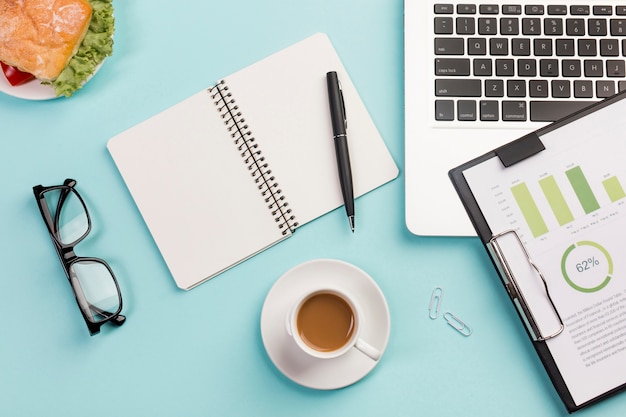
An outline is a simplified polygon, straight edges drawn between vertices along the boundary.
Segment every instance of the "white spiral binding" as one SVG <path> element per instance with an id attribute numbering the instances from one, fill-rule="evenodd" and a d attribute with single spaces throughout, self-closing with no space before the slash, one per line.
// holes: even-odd
<path id="1" fill-rule="evenodd" d="M 284 235 L 294 231 L 298 224 L 275 178 L 255 140 L 233 97 L 223 80 L 216 85 L 207 89 L 214 103 L 244 162 L 251 174 L 263 198 L 276 222 Z"/>

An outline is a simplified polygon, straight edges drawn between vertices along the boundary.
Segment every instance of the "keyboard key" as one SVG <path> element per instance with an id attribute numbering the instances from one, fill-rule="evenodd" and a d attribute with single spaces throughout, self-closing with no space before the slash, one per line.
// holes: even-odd
<path id="1" fill-rule="evenodd" d="M 480 121 L 499 121 L 499 110 L 498 106 L 499 106 L 497 101 L 488 100 L 484 100 L 480 102 Z"/>
<path id="2" fill-rule="evenodd" d="M 532 59 L 519 59 L 518 62 L 518 76 L 523 77 L 535 77 L 537 73 L 536 60 Z"/>
<path id="3" fill-rule="evenodd" d="M 500 34 L 509 36 L 514 35 L 519 35 L 519 20 L 516 18 L 502 18 L 500 21 Z"/>
<path id="4" fill-rule="evenodd" d="M 612 13 L 612 6 L 593 6 L 593 14 L 596 15 L 611 15 Z"/>
<path id="5" fill-rule="evenodd" d="M 581 61 L 576 59 L 572 60 L 562 60 L 562 75 L 565 77 L 580 77 L 582 72 L 581 67 Z"/>
<path id="6" fill-rule="evenodd" d="M 593 98 L 593 86 L 592 81 L 586 80 L 575 80 L 574 83 L 574 96 L 577 98 Z"/>
<path id="7" fill-rule="evenodd" d="M 435 79 L 435 88 L 436 96 L 473 97 L 481 97 L 481 81 L 476 79 Z"/>
<path id="8" fill-rule="evenodd" d="M 478 18 L 478 33 L 481 35 L 497 35 L 497 24 L 498 22 L 496 18 Z"/>
<path id="9" fill-rule="evenodd" d="M 617 39 L 600 39 L 600 56 L 619 56 L 619 43 Z"/>
<path id="10" fill-rule="evenodd" d="M 502 121 L 527 121 L 526 103 L 525 101 L 502 101 Z"/>
<path id="11" fill-rule="evenodd" d="M 473 121 L 477 120 L 476 107 L 476 101 L 472 100 L 459 100 L 457 103 L 457 108 L 458 120 L 463 121 Z"/>
<path id="12" fill-rule="evenodd" d="M 510 76 L 514 76 L 514 68 L 515 70 L 514 60 L 510 59 L 496 59 L 496 76 L 504 76 L 508 77 Z"/>
<path id="13" fill-rule="evenodd" d="M 610 23 L 610 27 L 611 35 L 614 36 L 626 36 L 626 19 L 611 19 Z"/>
<path id="14" fill-rule="evenodd" d="M 618 86 L 619 92 L 621 92 L 626 91 L 626 81 L 620 81 L 618 82 Z"/>
<path id="15" fill-rule="evenodd" d="M 437 14 L 452 14 L 454 11 L 454 6 L 451 4 L 435 4 L 434 7 L 434 13 Z"/>
<path id="16" fill-rule="evenodd" d="M 434 34 L 453 34 L 454 30 L 453 19 L 450 17 L 435 17 L 434 24 Z"/>
<path id="17" fill-rule="evenodd" d="M 549 18 L 544 20 L 544 34 L 548 36 L 557 36 L 563 34 L 563 22 L 561 18 Z"/>
<path id="18" fill-rule="evenodd" d="M 582 5 L 578 6 L 570 6 L 570 14 L 575 15 L 589 15 L 590 13 L 590 7 L 587 5 Z"/>
<path id="19" fill-rule="evenodd" d="M 530 121 L 547 122 L 552 122 L 560 119 L 568 115 L 584 108 L 594 103 L 594 101 L 561 101 L 552 100 L 548 101 L 530 101 Z"/>
<path id="20" fill-rule="evenodd" d="M 473 64 L 474 76 L 492 76 L 492 59 L 474 59 Z"/>
<path id="21" fill-rule="evenodd" d="M 524 9 L 525 10 L 525 14 L 530 15 L 543 15 L 544 13 L 544 6 L 542 5 L 526 5 Z"/>
<path id="22" fill-rule="evenodd" d="M 539 56 L 552 56 L 552 39 L 534 39 L 534 55 Z"/>
<path id="23" fill-rule="evenodd" d="M 435 55 L 462 55 L 464 52 L 464 40 L 461 38 L 435 38 Z"/>
<path id="24" fill-rule="evenodd" d="M 607 36 L 607 21 L 604 19 L 588 19 L 588 32 L 590 36 Z"/>
<path id="25" fill-rule="evenodd" d="M 570 87 L 570 82 L 567 80 L 553 80 L 551 84 L 552 92 L 552 97 L 557 98 L 568 98 L 571 96 Z"/>
<path id="26" fill-rule="evenodd" d="M 475 22 L 474 18 L 468 17 L 458 17 L 456 21 L 456 30 L 457 34 L 464 35 L 471 35 L 475 34 Z"/>
<path id="27" fill-rule="evenodd" d="M 450 121 L 454 120 L 454 100 L 435 100 L 435 119 L 441 121 Z"/>
<path id="28" fill-rule="evenodd" d="M 584 73 L 586 77 L 603 77 L 603 64 L 601 60 L 584 60 Z"/>
<path id="29" fill-rule="evenodd" d="M 607 77 L 622 77 L 620 78 L 626 77 L 626 68 L 624 60 L 606 60 L 606 71 Z"/>
<path id="30" fill-rule="evenodd" d="M 616 93 L 615 88 L 615 83 L 612 81 L 597 81 L 596 84 L 596 96 L 599 98 L 606 98 L 611 96 L 615 94 Z"/>
<path id="31" fill-rule="evenodd" d="M 504 84 L 503 80 L 499 79 L 491 79 L 489 80 L 485 80 L 485 97 L 504 97 Z"/>
<path id="32" fill-rule="evenodd" d="M 468 55 L 487 55 L 486 39 L 484 38 L 468 38 Z"/>
<path id="33" fill-rule="evenodd" d="M 556 39 L 556 56 L 574 56 L 575 53 L 574 48 L 574 39 Z"/>
<path id="34" fill-rule="evenodd" d="M 578 56 L 596 56 L 597 54 L 596 43 L 596 39 L 578 39 Z"/>
<path id="35" fill-rule="evenodd" d="M 522 34 L 532 36 L 536 36 L 541 35 L 541 19 L 537 18 L 523 18 L 522 21 Z"/>
<path id="36" fill-rule="evenodd" d="M 545 80 L 530 80 L 529 83 L 529 96 L 535 98 L 547 98 L 549 94 L 548 89 L 548 82 Z"/>
<path id="37" fill-rule="evenodd" d="M 559 75 L 558 60 L 554 59 L 540 59 L 540 75 L 543 77 L 555 77 Z"/>
<path id="38" fill-rule="evenodd" d="M 563 15 L 567 14 L 567 7 L 564 5 L 549 5 L 548 8 L 548 14 L 551 15 Z"/>
<path id="39" fill-rule="evenodd" d="M 470 60 L 461 58 L 436 58 L 435 61 L 435 75 L 452 76 L 466 76 L 470 75 Z"/>
<path id="40" fill-rule="evenodd" d="M 502 55 L 508 55 L 508 40 L 504 38 L 491 38 L 490 41 L 490 54 L 499 56 Z"/>
<path id="41" fill-rule="evenodd" d="M 479 10 L 480 14 L 498 14 L 499 12 L 499 5 L 487 4 L 485 5 L 481 5 L 479 6 Z"/>
<path id="42" fill-rule="evenodd" d="M 523 80 L 507 80 L 507 97 L 526 97 L 526 82 Z"/>
<path id="43" fill-rule="evenodd" d="M 619 15 L 626 15 L 626 6 L 616 6 L 616 14 Z"/>
<path id="44" fill-rule="evenodd" d="M 566 19 L 566 34 L 570 36 L 585 36 L 585 23 L 584 19 Z"/>
<path id="45" fill-rule="evenodd" d="M 530 50 L 530 39 L 524 38 L 515 38 L 511 40 L 511 47 L 512 51 L 511 51 L 514 56 L 529 56 L 531 51 Z"/>
<path id="46" fill-rule="evenodd" d="M 522 11 L 521 5 L 503 5 L 502 8 L 502 14 L 509 15 L 520 15 Z"/>
<path id="47" fill-rule="evenodd" d="M 460 4 L 458 5 L 457 6 L 457 13 L 460 14 L 476 14 L 476 5 L 474 4 Z"/>

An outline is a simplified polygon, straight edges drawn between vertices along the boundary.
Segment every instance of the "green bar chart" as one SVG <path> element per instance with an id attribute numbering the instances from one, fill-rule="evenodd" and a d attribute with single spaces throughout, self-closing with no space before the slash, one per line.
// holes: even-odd
<path id="1" fill-rule="evenodd" d="M 603 181 L 603 185 L 611 201 L 611 202 L 615 202 L 625 197 L 626 197 L 626 194 L 619 181 L 617 177 L 613 176 Z"/>
<path id="2" fill-rule="evenodd" d="M 626 193 L 617 176 L 613 175 L 607 175 L 602 179 L 593 180 L 591 184 L 580 166 L 572 166 L 561 174 L 547 175 L 540 179 L 534 184 L 523 182 L 516 184 L 510 188 L 511 192 L 520 211 L 533 236 L 537 238 L 549 232 L 550 227 L 555 227 L 555 221 L 560 226 L 564 226 L 576 220 L 575 212 L 581 216 L 581 209 L 584 214 L 590 214 L 600 209 L 601 205 L 599 201 L 607 202 L 614 203 L 626 198 Z M 602 195 L 600 201 L 595 193 L 603 193 L 607 196 Z M 598 185 L 594 189 L 593 185 Z"/>
<path id="3" fill-rule="evenodd" d="M 562 226 L 574 220 L 574 217 L 554 177 L 552 175 L 540 180 L 539 184 L 556 218 L 560 226 Z"/>
<path id="4" fill-rule="evenodd" d="M 574 191 L 586 214 L 588 214 L 600 208 L 599 204 L 583 172 L 579 165 L 566 171 L 566 175 Z"/>
<path id="5" fill-rule="evenodd" d="M 534 237 L 540 236 L 548 232 L 548 228 L 526 183 L 520 183 L 511 188 L 511 191 Z"/>

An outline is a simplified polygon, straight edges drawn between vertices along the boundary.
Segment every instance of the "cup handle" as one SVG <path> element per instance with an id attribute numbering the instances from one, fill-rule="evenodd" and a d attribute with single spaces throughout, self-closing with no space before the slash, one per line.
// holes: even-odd
<path id="1" fill-rule="evenodd" d="M 380 351 L 369 344 L 362 339 L 359 338 L 355 344 L 355 348 L 369 357 L 374 361 L 378 361 L 381 356 L 381 352 Z"/>

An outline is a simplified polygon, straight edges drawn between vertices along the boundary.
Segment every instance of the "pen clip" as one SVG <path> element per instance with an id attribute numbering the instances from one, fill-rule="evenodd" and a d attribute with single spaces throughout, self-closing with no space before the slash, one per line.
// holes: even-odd
<path id="1" fill-rule="evenodd" d="M 345 129 L 347 130 L 348 126 L 347 121 L 346 111 L 344 99 L 343 90 L 341 82 L 338 78 L 337 80 L 339 89 L 339 94 L 341 102 L 341 107 L 344 124 Z"/>

